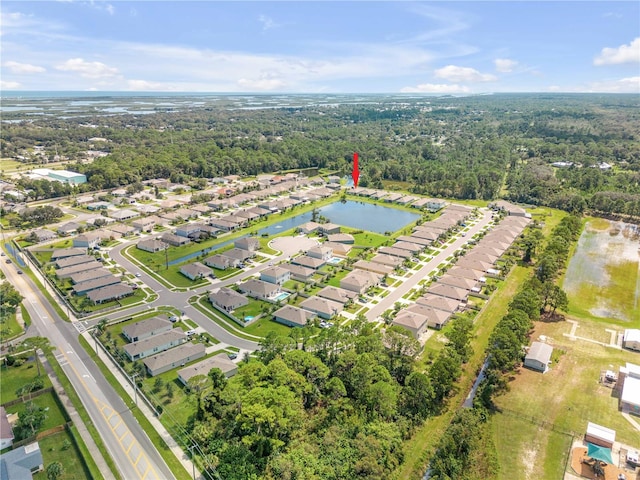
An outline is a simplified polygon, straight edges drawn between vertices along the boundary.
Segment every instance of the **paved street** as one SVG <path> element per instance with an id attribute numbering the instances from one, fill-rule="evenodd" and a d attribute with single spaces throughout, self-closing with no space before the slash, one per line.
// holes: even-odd
<path id="1" fill-rule="evenodd" d="M 1 267 L 9 280 L 25 298 L 23 303 L 30 315 L 33 323 L 29 329 L 35 329 L 55 347 L 54 354 L 77 393 L 123 478 L 148 480 L 173 478 L 172 473 L 122 400 L 105 379 L 95 363 L 86 353 L 77 340 L 77 331 L 72 324 L 63 321 L 27 275 L 18 275 L 15 266 L 2 263 Z M 98 456 L 100 452 L 92 451 L 93 456 Z"/>

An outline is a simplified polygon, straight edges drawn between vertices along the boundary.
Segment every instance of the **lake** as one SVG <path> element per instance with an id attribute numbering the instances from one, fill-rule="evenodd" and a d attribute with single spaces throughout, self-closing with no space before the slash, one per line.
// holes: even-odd
<path id="1" fill-rule="evenodd" d="M 420 214 L 405 211 L 369 203 L 354 201 L 346 201 L 345 203 L 336 202 L 318 209 L 318 213 L 326 218 L 332 223 L 347 227 L 383 234 L 387 232 L 394 232 L 419 219 Z M 290 230 L 310 221 L 312 217 L 312 211 L 291 217 L 258 230 L 257 236 L 270 235 L 276 235 L 285 231 Z M 197 257 L 201 254 L 211 252 L 229 244 L 235 240 L 228 240 L 213 246 L 171 261 L 169 265 L 179 264 Z"/>

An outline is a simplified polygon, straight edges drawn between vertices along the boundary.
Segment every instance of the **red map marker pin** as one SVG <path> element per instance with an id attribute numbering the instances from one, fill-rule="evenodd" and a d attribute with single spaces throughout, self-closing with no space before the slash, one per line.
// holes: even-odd
<path id="1" fill-rule="evenodd" d="M 358 153 L 354 151 L 353 158 L 353 165 L 352 176 L 354 188 L 357 188 L 358 184 L 359 175 L 358 158 Z"/>

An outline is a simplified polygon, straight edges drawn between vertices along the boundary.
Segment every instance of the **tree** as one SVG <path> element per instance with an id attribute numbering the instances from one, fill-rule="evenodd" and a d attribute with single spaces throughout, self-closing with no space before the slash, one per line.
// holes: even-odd
<path id="1" fill-rule="evenodd" d="M 61 477 L 64 471 L 62 464 L 57 461 L 48 465 L 46 469 L 47 480 L 56 480 Z"/>
<path id="2" fill-rule="evenodd" d="M 44 408 L 38 407 L 35 403 L 30 401 L 31 402 L 26 403 L 25 410 L 20 414 L 17 422 L 16 423 L 16 439 L 23 439 L 28 438 L 36 434 L 38 430 L 42 425 L 47 416 Z"/>

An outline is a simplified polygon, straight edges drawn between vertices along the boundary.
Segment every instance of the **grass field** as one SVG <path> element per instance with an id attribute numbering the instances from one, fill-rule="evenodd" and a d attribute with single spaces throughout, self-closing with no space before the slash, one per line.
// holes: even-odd
<path id="1" fill-rule="evenodd" d="M 246 333 L 262 337 L 265 337 L 269 332 L 273 331 L 280 335 L 284 336 L 288 336 L 291 331 L 291 327 L 278 323 L 271 319 L 271 315 L 266 317 L 259 320 L 245 328 Z"/>
<path id="2" fill-rule="evenodd" d="M 38 370 L 35 363 L 36 360 L 26 362 L 22 365 L 18 367 L 14 366 L 8 367 L 3 364 L 0 368 L 0 403 L 3 404 L 17 398 L 15 393 L 18 388 L 38 377 Z M 49 379 L 44 373 L 44 368 L 40 366 L 45 388 L 51 386 Z"/>
<path id="3" fill-rule="evenodd" d="M 500 464 L 500 479 L 561 478 L 572 437 L 583 436 L 588 420 L 616 430 L 618 441 L 635 445 L 640 435 L 620 414 L 617 407 L 618 401 L 612 394 L 612 389 L 598 382 L 601 371 L 609 369 L 615 370 L 627 361 L 637 361 L 637 354 L 605 347 L 578 339 L 574 341 L 562 335 L 571 329 L 567 322 L 550 323 L 537 322 L 533 338 L 545 335 L 556 351 L 560 353 L 558 360 L 545 375 L 522 368 L 513 376 L 507 393 L 497 398 L 496 404 L 506 412 L 493 415 L 491 422 Z M 610 338 L 601 323 L 581 321 L 576 334 L 595 339 Z"/>
<path id="4" fill-rule="evenodd" d="M 55 398 L 53 392 L 48 392 L 25 402 L 19 403 L 6 408 L 7 413 L 18 413 L 19 416 L 25 411 L 27 403 L 32 402 L 39 407 L 46 409 L 46 417 L 39 431 L 43 431 L 66 423 L 65 415 Z"/>
<path id="5" fill-rule="evenodd" d="M 48 465 L 56 461 L 61 463 L 63 467 L 63 473 L 58 480 L 68 480 L 75 479 L 90 478 L 90 475 L 82 459 L 80 454 L 74 444 L 71 436 L 67 431 L 63 431 L 39 440 L 39 444 L 43 457 L 45 472 Z M 41 473 L 33 478 L 39 479 L 47 473 Z M 69 442 L 70 446 L 64 450 L 63 446 L 65 442 Z"/>

